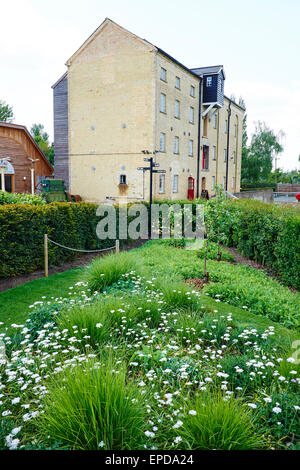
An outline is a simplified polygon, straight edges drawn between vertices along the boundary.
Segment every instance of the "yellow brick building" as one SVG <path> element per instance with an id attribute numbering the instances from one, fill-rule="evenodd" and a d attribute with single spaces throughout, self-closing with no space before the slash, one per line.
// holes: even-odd
<path id="1" fill-rule="evenodd" d="M 67 62 L 67 72 L 53 85 L 54 95 L 54 118 L 55 174 L 57 178 L 63 178 L 71 194 L 79 194 L 86 201 L 101 202 L 110 199 L 117 201 L 125 197 L 130 201 L 149 200 L 149 173 L 137 169 L 145 166 L 143 149 L 153 153 L 153 157 L 165 174 L 155 174 L 153 180 L 153 196 L 157 199 L 174 199 L 187 198 L 189 181 L 194 185 L 194 196 L 200 195 L 202 189 L 207 189 L 213 195 L 213 185 L 226 183 L 226 163 L 223 150 L 229 145 L 228 174 L 228 191 L 232 192 L 240 190 L 241 145 L 243 109 L 224 96 L 213 102 L 202 101 L 207 94 L 206 81 L 213 92 L 216 75 L 225 78 L 223 67 L 190 70 L 160 49 L 129 32 L 107 18 Z M 225 120 L 230 121 L 229 138 L 225 128 Z M 231 110 L 230 120 L 228 114 L 229 106 Z"/>

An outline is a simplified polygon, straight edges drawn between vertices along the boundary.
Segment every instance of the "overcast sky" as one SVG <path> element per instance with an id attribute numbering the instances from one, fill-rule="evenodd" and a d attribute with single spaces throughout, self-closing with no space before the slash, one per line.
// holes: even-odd
<path id="1" fill-rule="evenodd" d="M 226 76 L 225 94 L 244 97 L 247 107 L 249 135 L 254 129 L 254 123 L 259 120 L 263 121 L 277 133 L 282 129 L 286 133 L 284 153 L 280 155 L 279 166 L 285 169 L 297 168 L 300 148 L 300 0 L 101 0 L 0 0 L 1 35 L 0 48 L 0 98 L 13 106 L 16 123 L 31 127 L 32 123 L 43 123 L 52 140 L 53 136 L 53 113 L 51 85 L 65 72 L 65 62 L 107 16 L 139 36 L 160 47 L 190 68 L 219 64 L 224 64 Z"/>

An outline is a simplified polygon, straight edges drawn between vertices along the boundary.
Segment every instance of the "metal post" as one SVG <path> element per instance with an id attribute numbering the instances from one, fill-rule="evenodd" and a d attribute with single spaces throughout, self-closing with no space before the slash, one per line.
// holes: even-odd
<path id="1" fill-rule="evenodd" d="M 119 254 L 120 250 L 120 243 L 118 239 L 116 241 L 116 248 L 115 246 L 116 250 L 116 254 Z"/>
<path id="2" fill-rule="evenodd" d="M 31 191 L 32 195 L 34 195 L 35 183 L 34 172 L 34 168 L 31 168 Z"/>
<path id="3" fill-rule="evenodd" d="M 48 235 L 46 234 L 44 234 L 44 260 L 45 276 L 47 279 L 48 275 Z"/>

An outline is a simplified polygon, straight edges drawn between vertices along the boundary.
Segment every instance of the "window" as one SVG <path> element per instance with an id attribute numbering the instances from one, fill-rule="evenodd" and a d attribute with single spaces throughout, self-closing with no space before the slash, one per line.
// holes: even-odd
<path id="1" fill-rule="evenodd" d="M 173 178 L 173 193 L 177 193 L 178 191 L 178 175 L 174 175 Z"/>
<path id="2" fill-rule="evenodd" d="M 127 179 L 126 175 L 122 174 L 120 175 L 119 184 L 121 184 L 126 185 L 127 183 Z"/>
<path id="3" fill-rule="evenodd" d="M 227 151 L 228 150 L 224 149 L 224 162 L 226 162 L 227 158 Z"/>
<path id="4" fill-rule="evenodd" d="M 177 100 L 175 100 L 175 109 L 174 114 L 175 118 L 178 118 L 179 120 L 180 116 L 180 102 Z"/>
<path id="5" fill-rule="evenodd" d="M 207 87 L 211 87 L 212 85 L 212 77 L 207 77 L 206 80 L 206 85 Z"/>
<path id="6" fill-rule="evenodd" d="M 192 107 L 190 107 L 190 115 L 189 122 L 193 124 L 194 122 L 194 108 Z"/>
<path id="7" fill-rule="evenodd" d="M 223 189 L 225 189 L 226 185 L 226 178 L 224 175 L 223 180 Z"/>
<path id="8" fill-rule="evenodd" d="M 161 77 L 160 75 L 161 80 L 165 81 L 166 83 L 167 79 L 167 73 L 166 68 L 165 70 L 162 66 L 161 69 Z"/>
<path id="9" fill-rule="evenodd" d="M 216 160 L 216 146 L 213 146 L 212 151 L 212 160 Z"/>
<path id="10" fill-rule="evenodd" d="M 174 154 L 179 154 L 179 138 L 180 137 L 176 136 L 174 138 Z"/>
<path id="11" fill-rule="evenodd" d="M 165 143 L 166 135 L 164 133 L 160 133 L 160 150 L 161 152 L 165 152 Z"/>
<path id="12" fill-rule="evenodd" d="M 208 116 L 205 116 L 203 124 L 203 136 L 207 137 L 208 131 Z"/>
<path id="13" fill-rule="evenodd" d="M 191 85 L 190 90 L 190 95 L 191 97 L 195 97 L 195 87 Z"/>
<path id="14" fill-rule="evenodd" d="M 212 176 L 212 182 L 211 189 L 214 190 L 215 184 L 215 176 Z"/>
<path id="15" fill-rule="evenodd" d="M 176 76 L 175 81 L 175 88 L 180 89 L 180 78 Z"/>
<path id="16" fill-rule="evenodd" d="M 202 165 L 202 167 L 203 170 L 208 170 L 209 168 L 209 146 L 207 145 L 203 145 Z"/>
<path id="17" fill-rule="evenodd" d="M 234 137 L 238 136 L 237 135 L 237 124 L 235 124 L 234 127 Z"/>
<path id="18" fill-rule="evenodd" d="M 217 113 L 215 113 L 213 117 L 213 128 L 216 129 L 217 127 Z"/>
<path id="19" fill-rule="evenodd" d="M 164 174 L 160 174 L 159 177 L 159 193 L 164 193 L 165 191 L 165 176 Z"/>
<path id="20" fill-rule="evenodd" d="M 162 93 L 160 95 L 160 112 L 165 113 L 166 113 L 166 95 Z"/>
<path id="21" fill-rule="evenodd" d="M 232 177 L 232 189 L 235 189 L 235 177 Z"/>
<path id="22" fill-rule="evenodd" d="M 236 162 L 236 151 L 233 151 L 233 156 L 232 157 L 234 165 Z"/>
<path id="23" fill-rule="evenodd" d="M 228 122 L 229 121 L 225 120 L 225 124 L 224 129 L 225 133 L 227 133 L 228 127 Z"/>
<path id="24" fill-rule="evenodd" d="M 189 156 L 193 156 L 193 140 L 189 140 Z"/>

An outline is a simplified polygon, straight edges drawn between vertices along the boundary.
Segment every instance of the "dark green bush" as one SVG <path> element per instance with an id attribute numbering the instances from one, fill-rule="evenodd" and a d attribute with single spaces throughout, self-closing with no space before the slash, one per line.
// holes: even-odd
<path id="1" fill-rule="evenodd" d="M 226 210 L 227 217 L 223 224 L 222 218 L 218 218 L 218 227 L 214 228 L 224 231 L 224 241 L 227 245 L 237 247 L 240 252 L 248 258 L 253 259 L 266 266 L 279 276 L 285 283 L 298 289 L 300 288 L 300 210 L 296 207 L 279 206 L 272 204 L 268 204 L 252 200 L 231 201 L 223 201 L 219 207 L 223 214 Z M 213 228 L 216 218 L 211 217 L 210 223 Z M 209 204 L 215 204 L 215 201 L 210 201 Z"/>
<path id="2" fill-rule="evenodd" d="M 45 232 L 52 239 L 60 244 L 74 248 L 86 250 L 101 249 L 114 245 L 114 241 L 108 240 L 99 240 L 96 235 L 96 226 L 100 219 L 96 215 L 97 205 L 83 202 L 71 204 L 67 203 L 54 203 L 40 206 L 36 205 L 10 204 L 0 206 L 0 277 L 9 277 L 31 272 L 43 267 L 44 261 L 43 243 Z M 55 266 L 76 257 L 78 253 L 66 250 L 49 243 L 49 266 Z"/>

